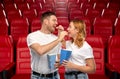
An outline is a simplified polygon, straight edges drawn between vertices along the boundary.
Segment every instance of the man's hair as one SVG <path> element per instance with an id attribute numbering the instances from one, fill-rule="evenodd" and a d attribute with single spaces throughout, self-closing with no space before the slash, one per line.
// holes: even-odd
<path id="1" fill-rule="evenodd" d="M 55 16 L 57 15 L 53 12 L 51 11 L 47 11 L 43 13 L 41 17 L 41 22 L 42 24 L 43 20 L 53 15 Z"/>

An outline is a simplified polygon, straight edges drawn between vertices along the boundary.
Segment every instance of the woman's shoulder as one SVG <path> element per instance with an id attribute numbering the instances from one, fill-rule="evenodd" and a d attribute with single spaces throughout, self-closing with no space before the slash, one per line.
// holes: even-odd
<path id="1" fill-rule="evenodd" d="M 87 48 L 91 48 L 91 45 L 86 41 L 84 41 L 83 47 Z"/>

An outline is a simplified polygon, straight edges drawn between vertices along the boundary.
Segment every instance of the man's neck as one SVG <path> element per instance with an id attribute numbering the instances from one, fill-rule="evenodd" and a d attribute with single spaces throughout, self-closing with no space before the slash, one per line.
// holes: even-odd
<path id="1" fill-rule="evenodd" d="M 51 34 L 51 32 L 50 32 L 46 29 L 45 28 L 41 28 L 40 31 L 43 33 L 47 34 Z"/>

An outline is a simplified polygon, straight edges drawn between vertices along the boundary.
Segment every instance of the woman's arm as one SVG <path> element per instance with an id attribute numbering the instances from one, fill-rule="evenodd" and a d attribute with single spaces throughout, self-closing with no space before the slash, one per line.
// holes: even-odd
<path id="1" fill-rule="evenodd" d="M 90 58 L 86 59 L 86 61 L 87 65 L 85 66 L 83 66 L 77 65 L 73 63 L 68 61 L 64 61 L 63 64 L 66 68 L 74 69 L 78 70 L 82 72 L 89 73 L 94 73 L 96 71 L 96 67 L 95 63 L 94 58 Z"/>

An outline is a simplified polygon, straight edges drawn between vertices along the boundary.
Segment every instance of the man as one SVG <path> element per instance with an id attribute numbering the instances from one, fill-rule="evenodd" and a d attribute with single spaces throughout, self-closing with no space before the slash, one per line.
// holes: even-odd
<path id="1" fill-rule="evenodd" d="M 58 54 L 60 50 L 61 46 L 61 42 L 63 39 L 66 34 L 67 36 L 67 32 L 63 31 L 59 31 L 64 29 L 62 28 L 64 27 L 60 26 L 57 27 L 58 24 L 56 15 L 55 14 L 55 13 L 49 11 L 44 13 L 43 13 L 41 17 L 41 22 L 42 26 L 40 30 L 34 32 L 29 34 L 27 37 L 27 42 L 30 50 L 31 58 L 31 68 L 32 70 L 31 79 L 59 79 L 59 75 L 57 71 L 57 69 L 56 69 L 52 71 L 51 72 L 48 66 L 47 54 L 52 54 L 50 53 L 57 54 Z M 55 30 L 55 28 L 57 28 L 59 32 L 57 37 L 53 34 L 52 34 Z"/>

